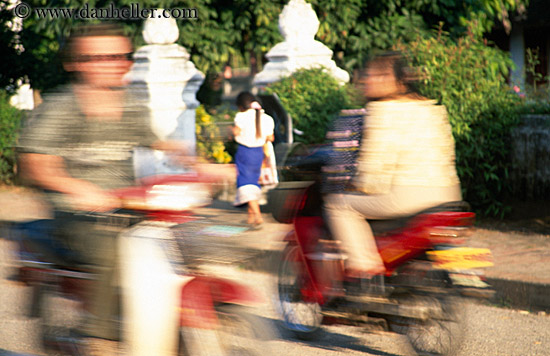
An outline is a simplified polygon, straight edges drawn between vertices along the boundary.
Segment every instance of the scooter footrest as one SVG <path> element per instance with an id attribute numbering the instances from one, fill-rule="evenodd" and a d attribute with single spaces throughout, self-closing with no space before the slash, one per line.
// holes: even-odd
<path id="1" fill-rule="evenodd" d="M 431 310 L 428 306 L 415 304 L 407 304 L 399 303 L 398 301 L 385 298 L 365 296 L 348 296 L 346 299 L 351 302 L 358 304 L 357 307 L 363 311 L 368 312 L 390 315 L 426 320 L 430 317 Z"/>
<path id="2" fill-rule="evenodd" d="M 477 298 L 484 299 L 493 299 L 496 293 L 495 291 L 491 289 L 471 288 L 461 288 L 460 290 L 460 294 L 465 297 Z"/>

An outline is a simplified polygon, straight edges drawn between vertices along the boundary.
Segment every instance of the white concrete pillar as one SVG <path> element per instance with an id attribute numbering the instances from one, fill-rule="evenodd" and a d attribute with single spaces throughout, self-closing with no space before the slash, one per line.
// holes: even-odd
<path id="1" fill-rule="evenodd" d="M 266 55 L 269 61 L 261 72 L 256 75 L 253 82 L 255 88 L 260 89 L 270 83 L 278 81 L 282 77 L 287 76 L 302 68 L 325 67 L 329 73 L 342 83 L 348 82 L 350 78 L 347 72 L 337 67 L 332 58 L 333 51 L 322 43 L 314 39 L 319 27 L 319 21 L 316 14 L 311 5 L 303 0 L 291 0 L 284 8 L 279 17 L 279 29 L 285 40 L 272 48 Z"/>
<path id="2" fill-rule="evenodd" d="M 186 141 L 190 147 L 195 148 L 195 108 L 200 104 L 196 99 L 196 94 L 205 77 L 189 59 L 190 55 L 185 48 L 175 43 L 179 36 L 179 32 L 175 18 L 150 18 L 146 20 L 143 32 L 143 36 L 147 44 L 136 51 L 134 55 L 134 64 L 127 76 L 140 100 L 146 101 L 152 115 L 152 129 L 159 138 Z"/>

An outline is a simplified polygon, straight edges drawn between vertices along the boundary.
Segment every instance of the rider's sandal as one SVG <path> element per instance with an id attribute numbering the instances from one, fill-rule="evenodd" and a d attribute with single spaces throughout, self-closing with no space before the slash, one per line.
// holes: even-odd
<path id="1" fill-rule="evenodd" d="M 385 270 L 384 265 L 367 272 L 362 270 L 348 269 L 346 271 L 346 277 L 344 281 L 344 285 L 347 295 L 354 296 L 385 297 L 389 296 L 393 292 L 393 287 L 385 285 L 385 278 L 384 274 Z"/>

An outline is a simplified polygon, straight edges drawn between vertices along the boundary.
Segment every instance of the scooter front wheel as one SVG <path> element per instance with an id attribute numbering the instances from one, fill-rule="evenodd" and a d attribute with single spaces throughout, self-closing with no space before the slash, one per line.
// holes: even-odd
<path id="1" fill-rule="evenodd" d="M 302 289 L 306 284 L 308 276 L 304 272 L 299 247 L 295 245 L 290 245 L 285 248 L 278 270 L 278 299 L 276 302 L 276 308 L 281 316 L 285 328 L 289 330 L 301 339 L 310 340 L 318 337 L 321 330 L 321 326 L 323 318 L 321 311 L 321 307 L 318 303 L 305 301 L 302 294 Z"/>

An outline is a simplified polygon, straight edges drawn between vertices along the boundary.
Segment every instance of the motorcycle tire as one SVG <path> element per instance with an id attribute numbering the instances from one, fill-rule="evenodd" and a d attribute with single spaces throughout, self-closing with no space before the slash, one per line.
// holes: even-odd
<path id="1" fill-rule="evenodd" d="M 237 356 L 239 355 L 248 356 L 271 355 L 269 341 L 273 339 L 273 329 L 266 321 L 250 312 L 246 307 L 238 305 L 224 304 L 215 307 L 219 325 L 218 329 L 180 328 L 180 339 L 179 356 L 204 356 L 208 355 L 231 356 Z"/>
<path id="2" fill-rule="evenodd" d="M 410 307 L 418 306 L 431 308 L 432 314 L 428 320 L 422 320 L 399 317 L 391 317 L 387 319 L 390 330 L 406 336 L 411 347 L 417 355 L 432 355 L 449 356 L 454 354 L 460 349 L 463 339 L 466 321 L 464 317 L 463 301 L 454 290 L 447 272 L 443 270 L 426 269 L 427 261 L 419 260 L 410 264 L 400 271 L 398 275 L 392 279 L 392 283 L 406 286 L 408 292 L 401 296 L 401 303 L 406 304 Z M 428 290 L 439 291 L 434 293 Z"/>
<path id="3" fill-rule="evenodd" d="M 461 298 L 452 296 L 441 296 L 437 297 L 421 298 L 421 303 L 428 303 L 432 307 L 436 304 L 438 312 L 426 320 L 420 320 L 408 318 L 396 317 L 392 317 L 388 319 L 390 330 L 406 336 L 411 347 L 418 356 L 451 356 L 456 354 L 460 349 L 463 339 L 465 327 L 465 320 L 463 314 L 463 304 Z"/>
<path id="4" fill-rule="evenodd" d="M 321 313 L 321 306 L 317 303 L 308 302 L 304 301 L 301 291 L 302 287 L 306 284 L 308 276 L 304 275 L 299 254 L 299 247 L 295 245 L 290 245 L 285 248 L 278 269 L 278 298 L 276 301 L 276 307 L 281 317 L 284 327 L 300 339 L 307 340 L 317 339 L 320 336 L 323 317 Z"/>

